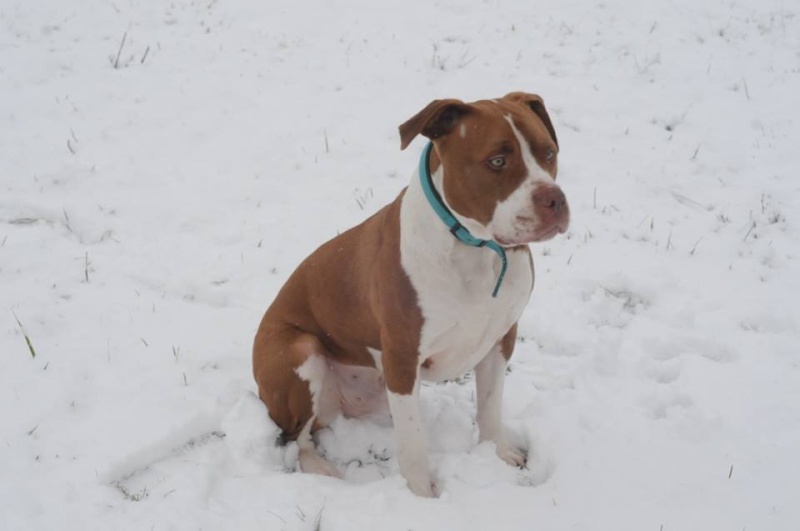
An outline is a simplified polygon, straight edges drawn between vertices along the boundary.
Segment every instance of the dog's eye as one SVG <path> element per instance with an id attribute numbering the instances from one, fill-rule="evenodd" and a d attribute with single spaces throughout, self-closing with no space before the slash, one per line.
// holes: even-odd
<path id="1" fill-rule="evenodd" d="M 506 157 L 501 155 L 491 158 L 488 162 L 491 168 L 496 169 L 502 169 L 506 164 Z"/>
<path id="2" fill-rule="evenodd" d="M 556 156 L 556 154 L 555 150 L 551 149 L 549 149 L 546 155 L 546 161 L 549 163 L 554 161 Z"/>

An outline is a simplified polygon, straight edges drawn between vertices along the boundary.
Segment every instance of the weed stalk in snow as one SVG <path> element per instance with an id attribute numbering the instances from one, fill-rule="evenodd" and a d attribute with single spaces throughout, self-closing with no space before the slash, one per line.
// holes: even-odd
<path id="1" fill-rule="evenodd" d="M 13 310 L 12 313 L 19 327 L 19 328 L 23 335 L 32 358 L 36 358 L 36 352 L 33 346 L 30 338 L 25 329 L 23 325 Z"/>
<path id="2" fill-rule="evenodd" d="M 743 239 L 743 241 L 746 241 L 748 237 L 751 233 L 756 227 L 756 223 L 757 222 L 753 221 Z"/>
<path id="3" fill-rule="evenodd" d="M 113 65 L 114 69 L 119 69 L 119 59 L 125 43 L 127 35 L 127 32 L 125 32 L 122 37 L 118 51 L 115 59 Z"/>

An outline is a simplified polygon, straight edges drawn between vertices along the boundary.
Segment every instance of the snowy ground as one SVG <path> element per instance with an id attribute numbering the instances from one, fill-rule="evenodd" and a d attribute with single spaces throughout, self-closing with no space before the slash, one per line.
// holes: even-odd
<path id="1" fill-rule="evenodd" d="M 0 529 L 285 529 L 795 530 L 800 528 L 800 282 L 798 225 L 800 197 L 800 5 L 786 0 L 636 2 L 545 1 L 323 2 L 81 0 L 0 0 Z M 506 386 L 505 415 L 514 439 L 530 451 L 529 470 L 517 471 L 500 462 L 487 445 L 476 446 L 472 381 L 425 387 L 422 399 L 440 500 L 423 500 L 410 495 L 398 473 L 390 429 L 345 419 L 320 436 L 325 452 L 346 472 L 347 482 L 295 473 L 296 447 L 273 447 L 276 431 L 256 397 L 250 371 L 250 342 L 262 313 L 295 265 L 317 245 L 378 209 L 401 190 L 415 166 L 422 142 L 401 153 L 396 127 L 434 97 L 493 98 L 514 90 L 538 91 L 547 101 L 561 141 L 560 180 L 572 205 L 573 223 L 569 234 L 534 248 L 538 279 Z"/>

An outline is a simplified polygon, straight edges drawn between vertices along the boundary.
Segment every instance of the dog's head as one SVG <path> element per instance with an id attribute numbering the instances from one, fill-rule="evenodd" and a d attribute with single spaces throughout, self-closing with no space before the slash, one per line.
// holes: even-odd
<path id="1" fill-rule="evenodd" d="M 559 147 L 555 131 L 542 99 L 536 95 L 515 91 L 499 99 L 466 103 L 455 99 L 435 100 L 399 127 L 401 139 L 401 149 L 405 149 L 417 135 L 422 134 L 432 141 L 435 148 L 431 158 L 430 169 L 437 187 L 448 207 L 462 224 L 477 238 L 494 240 L 507 247 L 546 240 L 568 229 L 570 215 L 566 198 L 556 182 Z"/>

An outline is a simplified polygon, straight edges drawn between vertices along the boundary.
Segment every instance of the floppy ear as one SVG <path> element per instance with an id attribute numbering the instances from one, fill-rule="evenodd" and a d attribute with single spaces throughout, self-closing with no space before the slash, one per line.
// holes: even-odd
<path id="1" fill-rule="evenodd" d="M 506 95 L 503 99 L 527 105 L 542 121 L 556 145 L 558 148 L 558 142 L 556 134 L 550 118 L 543 101 L 539 95 L 522 92 L 513 92 Z"/>
<path id="2" fill-rule="evenodd" d="M 463 115 L 471 111 L 471 107 L 458 99 L 444 99 L 442 100 L 434 100 L 418 113 L 407 121 L 399 126 L 399 130 L 401 141 L 401 149 L 405 149 L 417 135 L 421 134 L 430 139 L 436 139 L 450 132 L 455 126 Z"/>

